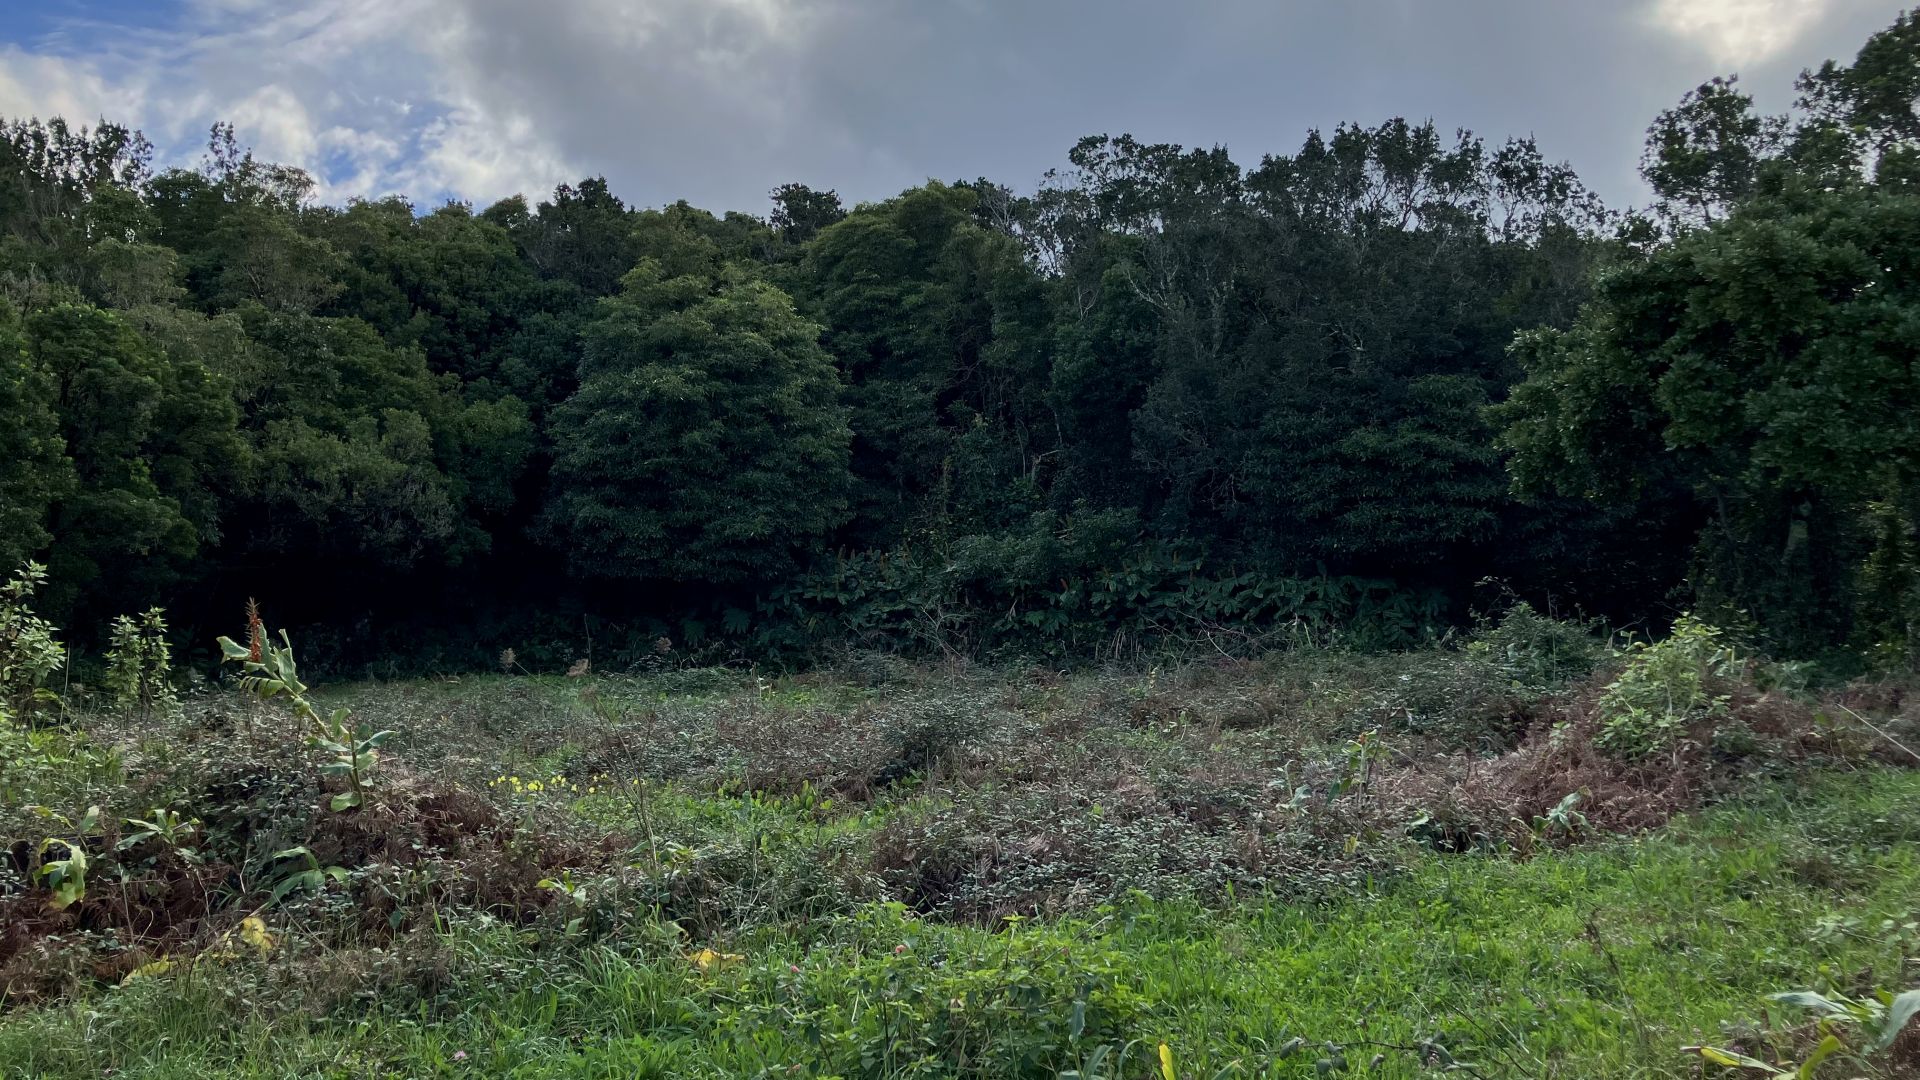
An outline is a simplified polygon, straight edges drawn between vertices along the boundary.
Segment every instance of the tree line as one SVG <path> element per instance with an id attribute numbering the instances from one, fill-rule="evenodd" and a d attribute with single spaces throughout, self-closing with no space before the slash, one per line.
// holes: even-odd
<path id="1" fill-rule="evenodd" d="M 603 655 L 698 650 L 797 655 L 847 641 L 944 650 L 1081 653 L 1166 634 L 1251 639 L 1283 627 L 1392 642 L 1459 620 L 1492 590 L 1625 621 L 1708 607 L 1785 655 L 1905 653 L 1916 606 L 1920 208 L 1920 19 L 1904 14 L 1854 58 L 1804 73 L 1792 113 L 1767 117 L 1732 78 L 1711 80 L 1654 120 L 1642 166 L 1656 205 L 1613 212 L 1531 139 L 1496 142 L 1401 119 L 1309 133 L 1298 150 L 1244 166 L 1225 151 L 1092 136 L 1025 194 L 985 179 L 929 184 L 848 209 L 832 190 L 783 185 L 765 215 L 630 206 L 595 178 L 528 200 L 423 209 L 401 198 L 321 206 L 302 171 L 258 160 L 220 125 L 199 167 L 156 169 L 151 145 L 127 127 L 18 119 L 0 123 L 0 566 L 43 560 L 51 573 L 43 602 L 73 626 L 164 602 L 188 628 L 217 627 L 247 594 L 269 598 L 341 665 L 475 665 L 506 646 L 527 658 L 576 654 L 600 627 Z"/>

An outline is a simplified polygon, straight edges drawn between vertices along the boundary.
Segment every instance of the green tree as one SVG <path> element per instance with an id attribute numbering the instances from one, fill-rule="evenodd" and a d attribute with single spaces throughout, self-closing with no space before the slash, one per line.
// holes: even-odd
<path id="1" fill-rule="evenodd" d="M 203 305 L 216 311 L 251 302 L 279 312 L 313 312 L 341 291 L 342 260 L 332 247 L 307 229 L 301 215 L 314 187 L 311 177 L 297 168 L 259 161 L 237 143 L 231 124 L 213 127 L 207 154 L 198 170 L 172 169 L 148 183 L 146 203 L 156 224 L 154 237 L 179 253 L 188 286 Z"/>
<path id="2" fill-rule="evenodd" d="M 106 122 L 94 128 L 74 127 L 57 117 L 48 121 L 0 120 L 0 207 L 0 282 L 17 296 L 51 287 L 73 290 L 64 298 L 100 298 L 101 277 L 115 278 L 130 247 L 152 255 L 155 250 L 145 242 L 151 221 L 139 192 L 149 177 L 152 147 L 138 132 Z"/>
<path id="3" fill-rule="evenodd" d="M 711 249 L 689 238 L 639 262 L 587 328 L 579 389 L 554 415 L 555 460 L 547 526 L 577 570 L 596 577 L 720 584 L 765 581 L 789 572 L 815 551 L 845 516 L 849 434 L 831 361 L 818 344 L 819 328 L 798 316 L 785 293 L 733 267 L 714 267 Z"/>
<path id="4" fill-rule="evenodd" d="M 1070 301 L 1052 374 L 1051 403 L 1066 438 L 1064 483 L 1053 502 L 1131 500 L 1163 537 L 1206 541 L 1218 556 L 1300 574 L 1322 563 L 1339 571 L 1471 579 L 1494 568 L 1484 554 L 1503 519 L 1505 483 L 1476 405 L 1497 395 L 1511 375 L 1504 344 L 1519 327 L 1572 316 L 1606 216 L 1572 173 L 1523 140 L 1494 147 L 1465 134 L 1450 143 L 1430 124 L 1391 123 L 1311 133 L 1298 152 L 1244 172 L 1221 149 L 1191 150 L 1122 137 L 1085 139 L 1071 154 L 1072 167 L 1037 198 L 1032 228 L 1041 258 L 1059 269 Z"/>
<path id="5" fill-rule="evenodd" d="M 557 187 L 551 199 L 530 210 L 523 198 L 517 196 L 493 205 L 481 217 L 506 229 L 528 261 L 542 276 L 569 282 L 591 297 L 607 296 L 618 289 L 623 275 L 633 266 L 639 254 L 632 235 L 633 213 L 612 193 L 603 177 Z"/>
<path id="6" fill-rule="evenodd" d="M 1920 302 L 1914 283 L 1920 270 L 1920 196 L 1857 186 L 1845 191 L 1812 190 L 1750 201 L 1713 227 L 1692 234 L 1606 279 L 1592 308 L 1570 330 L 1529 332 L 1515 346 L 1528 377 L 1495 412 L 1521 489 L 1622 501 L 1675 485 L 1689 491 L 1709 526 L 1700 533 L 1698 583 L 1723 604 L 1749 611 L 1786 648 L 1799 651 L 1841 643 L 1849 633 L 1855 577 L 1866 555 L 1869 508 L 1879 504 L 1911 531 L 1920 504 Z M 1869 597 L 1877 603 L 1905 605 L 1903 598 Z"/>
<path id="7" fill-rule="evenodd" d="M 983 227 L 974 216 L 979 196 L 972 189 L 932 183 L 882 203 L 862 207 L 821 231 L 809 246 L 801 273 L 807 308 L 827 327 L 823 340 L 841 371 L 852 430 L 855 516 L 847 535 L 857 545 L 884 546 L 896 543 L 913 524 L 929 525 L 954 517 L 957 527 L 992 526 L 994 516 L 1021 518 L 1021 506 L 947 505 L 960 473 L 995 472 L 992 487 L 1030 487 L 1039 459 L 1053 444 L 1045 400 L 1053 318 L 1053 301 L 1016 239 Z"/>
<path id="8" fill-rule="evenodd" d="M 246 517 L 244 544 L 259 551 L 347 559 L 401 569 L 428 559 L 455 561 L 487 549 L 500 519 L 510 508 L 515 483 L 532 450 L 533 431 L 525 406 L 507 395 L 467 397 L 455 376 L 433 374 L 419 349 L 390 347 L 365 321 L 273 312 L 252 303 L 236 312 L 244 336 L 234 362 L 245 367 L 236 381 L 249 435 L 261 461 L 258 500 Z"/>
<path id="9" fill-rule="evenodd" d="M 50 375 L 31 359 L 16 314 L 0 303 L 0 566 L 15 567 L 45 549 L 54 537 L 49 530 L 52 509 L 70 492 L 75 481 L 71 460 L 67 459 L 56 407 L 56 386 Z"/>
<path id="10" fill-rule="evenodd" d="M 1784 147 L 1787 118 L 1763 116 L 1755 111 L 1752 97 L 1739 89 L 1737 77 L 1715 78 L 1689 92 L 1675 108 L 1661 112 L 1649 129 L 1640 173 L 1661 200 L 1660 209 L 1669 219 L 1684 225 L 1709 225 L 1757 190 L 1766 167 Z"/>
<path id="11" fill-rule="evenodd" d="M 812 240 L 820 231 L 845 217 L 846 213 L 838 196 L 833 190 L 819 191 L 799 183 L 787 183 L 776 188 L 770 193 L 774 208 L 769 218 L 769 225 L 784 244 L 795 246 L 803 245 Z"/>
<path id="12" fill-rule="evenodd" d="M 244 451 L 234 434 L 236 411 L 219 379 L 194 360 L 169 358 L 121 317 L 88 305 L 61 305 L 28 315 L 23 327 L 30 361 L 52 387 L 61 440 L 73 471 L 73 483 L 53 507 L 51 531 L 55 539 L 49 564 L 55 583 L 69 590 L 94 585 L 101 593 L 127 587 L 147 594 L 173 581 L 206 542 L 218 536 L 223 475 L 245 469 Z"/>

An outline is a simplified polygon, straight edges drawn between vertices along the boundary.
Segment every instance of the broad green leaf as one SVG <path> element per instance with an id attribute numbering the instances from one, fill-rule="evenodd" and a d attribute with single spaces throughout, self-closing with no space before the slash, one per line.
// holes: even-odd
<path id="1" fill-rule="evenodd" d="M 1770 1064 L 1737 1052 L 1706 1046 L 1694 1046 L 1685 1048 L 1697 1054 L 1710 1063 L 1727 1067 L 1763 1070 L 1770 1075 L 1781 1076 L 1790 1074 Z"/>
<path id="2" fill-rule="evenodd" d="M 1885 1049 L 1891 1045 L 1915 1015 L 1920 1012 L 1920 990 L 1909 990 L 1896 997 L 1888 1007 L 1886 1020 L 1876 1044 L 1876 1049 Z"/>
<path id="3" fill-rule="evenodd" d="M 1799 1067 L 1795 1074 L 1798 1080 L 1812 1080 L 1819 1064 L 1841 1048 L 1840 1040 L 1832 1034 L 1827 1034 Z"/>

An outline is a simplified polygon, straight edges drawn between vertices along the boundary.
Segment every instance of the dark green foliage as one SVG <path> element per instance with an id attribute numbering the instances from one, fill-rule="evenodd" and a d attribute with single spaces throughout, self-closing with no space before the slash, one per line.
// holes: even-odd
<path id="1" fill-rule="evenodd" d="M 1892 663 L 1920 636 L 1920 439 L 1908 353 L 1920 183 L 1919 18 L 1904 14 L 1854 57 L 1803 74 L 1791 114 L 1765 116 L 1734 78 L 1709 79 L 1653 121 L 1641 169 L 1660 201 L 1648 215 L 1615 216 L 1531 138 L 1497 142 L 1403 119 L 1310 132 L 1292 153 L 1250 159 L 1120 135 L 1084 138 L 1031 194 L 981 179 L 929 184 L 849 209 L 832 189 L 776 187 L 765 215 L 629 206 L 599 177 L 486 207 L 420 207 L 402 197 L 321 207 L 305 172 L 257 159 L 221 124 L 197 168 L 155 171 L 144 139 L 112 124 L 0 122 L 0 556 L 50 563 L 49 603 L 104 614 L 164 602 L 182 627 L 213 623 L 269 580 L 322 661 L 475 666 L 514 638 L 551 655 L 585 654 L 597 625 L 636 661 L 662 636 L 705 651 L 812 657 L 841 640 L 940 652 L 1087 658 L 1167 643 L 1233 649 L 1296 632 L 1391 644 L 1459 623 L 1486 580 L 1535 603 L 1660 627 L 1691 606 L 1791 654 L 1840 648 Z"/>
<path id="2" fill-rule="evenodd" d="M 817 191 L 803 184 L 789 183 L 776 188 L 771 194 L 774 207 L 767 222 L 783 243 L 795 246 L 803 245 L 812 240 L 823 229 L 842 219 L 846 213 L 835 191 Z"/>
<path id="3" fill-rule="evenodd" d="M 1766 199 L 1746 205 L 1713 229 L 1684 237 L 1645 263 L 1609 277 L 1595 306 L 1573 330 L 1524 336 L 1516 353 L 1531 375 L 1499 409 L 1518 482 L 1529 487 L 1620 500 L 1675 486 L 1688 490 L 1711 521 L 1700 537 L 1700 584 L 1728 604 L 1750 611 L 1787 650 L 1799 652 L 1846 640 L 1854 572 L 1871 541 L 1864 535 L 1868 505 L 1883 505 L 1881 522 L 1912 521 L 1911 496 L 1920 477 L 1919 385 L 1914 382 L 1914 252 L 1920 241 L 1920 199 L 1902 192 L 1864 188 Z"/>
<path id="4" fill-rule="evenodd" d="M 1047 424 L 1042 406 L 1051 309 L 1045 288 L 1012 238 L 983 228 L 972 216 L 978 198 L 971 189 L 933 183 L 876 206 L 863 207 L 821 232 L 806 254 L 802 293 L 827 330 L 823 340 L 842 371 L 852 431 L 855 510 L 848 538 L 863 546 L 895 543 L 912 527 L 996 527 L 1010 517 L 959 487 L 983 483 L 997 490 L 1025 481 L 1038 466 Z"/>
<path id="5" fill-rule="evenodd" d="M 1662 201 L 1662 210 L 1678 222 L 1705 226 L 1724 216 L 1729 207 L 1754 193 L 1771 156 L 1777 152 L 1785 133 L 1785 118 L 1763 117 L 1754 112 L 1752 98 L 1737 87 L 1737 77 L 1714 79 L 1689 92 L 1675 108 L 1661 112 L 1649 130 L 1641 173 Z"/>
<path id="6" fill-rule="evenodd" d="M 55 381 L 29 355 L 17 319 L 11 310 L 0 306 L 0 565 L 16 566 L 25 562 L 28 556 L 45 548 L 53 537 L 49 530 L 52 507 L 74 484 L 72 463 L 66 458 L 55 406 Z"/>
<path id="7" fill-rule="evenodd" d="M 1332 577 L 1278 578 L 1210 566 L 1197 555 L 1140 538 L 1136 525 L 1124 514 L 1097 514 L 1064 521 L 1042 512 L 1018 530 L 963 539 L 944 552 L 910 549 L 840 559 L 764 599 L 750 623 L 756 651 L 799 659 L 841 642 L 934 655 L 1129 659 L 1152 642 L 1176 643 L 1218 654 L 1288 644 L 1334 641 L 1373 647 L 1405 647 L 1432 633 L 1445 614 L 1443 597 L 1399 589 L 1391 581 Z"/>
<path id="8" fill-rule="evenodd" d="M 1495 412 L 1518 487 L 1622 505 L 1664 506 L 1697 523 L 1692 584 L 1725 621 L 1753 620 L 1771 647 L 1798 656 L 1849 644 L 1897 653 L 1915 639 L 1912 557 L 1920 474 L 1914 280 L 1920 212 L 1908 169 L 1920 148 L 1913 93 L 1920 23 L 1906 13 L 1867 43 L 1851 66 L 1832 62 L 1802 76 L 1798 116 L 1761 119 L 1730 80 L 1707 83 L 1655 123 L 1644 167 L 1679 235 L 1604 279 L 1594 304 L 1572 328 L 1521 334 L 1514 352 L 1529 376 Z"/>
<path id="9" fill-rule="evenodd" d="M 245 426 L 257 449 L 261 472 L 257 503 L 248 516 L 249 541 L 263 550 L 355 559 L 400 568 L 430 555 L 451 559 L 488 547 L 487 521 L 510 508 L 513 482 L 531 452 L 532 432 L 525 406 L 514 398 L 462 400 L 457 379 L 432 375 L 421 351 L 389 345 L 364 321 L 274 313 L 252 304 L 237 313 L 246 336 L 249 369 L 244 375 Z"/>
<path id="10" fill-rule="evenodd" d="M 817 342 L 818 328 L 796 314 L 789 299 L 774 286 L 702 256 L 703 246 L 690 240 L 664 260 L 648 256 L 625 278 L 620 296 L 605 300 L 584 334 L 581 388 L 554 414 L 556 454 L 548 522 L 574 567 L 591 576 L 715 584 L 770 581 L 790 572 L 844 518 L 848 434 L 832 366 Z"/>
<path id="11" fill-rule="evenodd" d="M 1038 235 L 1057 255 L 1080 303 L 1052 372 L 1054 402 L 1066 430 L 1086 442 L 1067 451 L 1068 478 L 1085 498 L 1142 500 L 1161 533 L 1210 539 L 1241 557 L 1296 574 L 1322 561 L 1346 571 L 1408 573 L 1492 537 L 1505 485 L 1476 408 L 1503 384 L 1505 342 L 1514 329 L 1560 316 L 1579 284 L 1562 281 L 1557 266 L 1567 249 L 1592 248 L 1597 208 L 1568 172 L 1543 162 L 1530 143 L 1491 149 L 1475 138 L 1444 145 L 1433 126 L 1397 122 L 1312 135 L 1298 153 L 1244 173 L 1221 151 L 1190 151 L 1125 138 L 1084 140 L 1072 156 L 1077 171 L 1039 199 Z"/>
<path id="12" fill-rule="evenodd" d="M 138 133 L 106 122 L 95 129 L 73 128 L 57 117 L 49 122 L 8 120 L 0 125 L 0 242 L 0 287 L 17 298 L 48 298 L 62 290 L 106 300 L 126 286 L 128 263 L 167 258 L 167 252 L 137 241 L 150 216 L 137 191 L 148 175 L 152 148 Z"/>
<path id="13" fill-rule="evenodd" d="M 133 588 L 144 594 L 176 583 L 174 577 L 205 543 L 218 535 L 218 492 L 233 477 L 247 474 L 246 450 L 234 432 L 237 411 L 219 379 L 193 361 L 168 358 L 121 318 L 89 305 L 62 305 L 31 313 L 22 325 L 29 365 L 51 390 L 60 443 L 73 480 L 51 507 L 50 531 L 60 541 L 52 546 L 49 568 L 64 588 Z"/>

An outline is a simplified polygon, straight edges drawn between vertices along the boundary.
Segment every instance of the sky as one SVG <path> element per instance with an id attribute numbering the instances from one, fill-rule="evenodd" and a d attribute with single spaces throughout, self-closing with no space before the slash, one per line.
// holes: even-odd
<path id="1" fill-rule="evenodd" d="M 630 205 L 657 206 L 683 198 L 708 209 L 765 212 L 769 189 L 788 181 L 837 190 L 848 203 L 884 198 L 928 179 L 985 178 L 1030 191 L 1081 135 L 1130 132 L 1144 141 L 1227 147 L 1242 165 L 1296 150 L 1308 129 L 1403 116 L 1496 138 L 1535 135 L 1547 156 L 1568 161 L 1614 207 L 1646 200 L 1635 170 L 1647 122 L 1709 76 L 1734 73 L 1768 110 L 1787 108 L 1795 74 L 1828 58 L 1848 59 L 1903 6 L 1887 0 L 0 0 L 0 117 L 104 118 L 144 130 L 163 164 L 194 164 L 214 121 L 228 120 L 260 156 L 309 169 L 328 203 L 405 193 L 423 208 L 456 198 L 483 206 L 514 192 L 538 197 L 560 182 L 601 174 Z"/>

